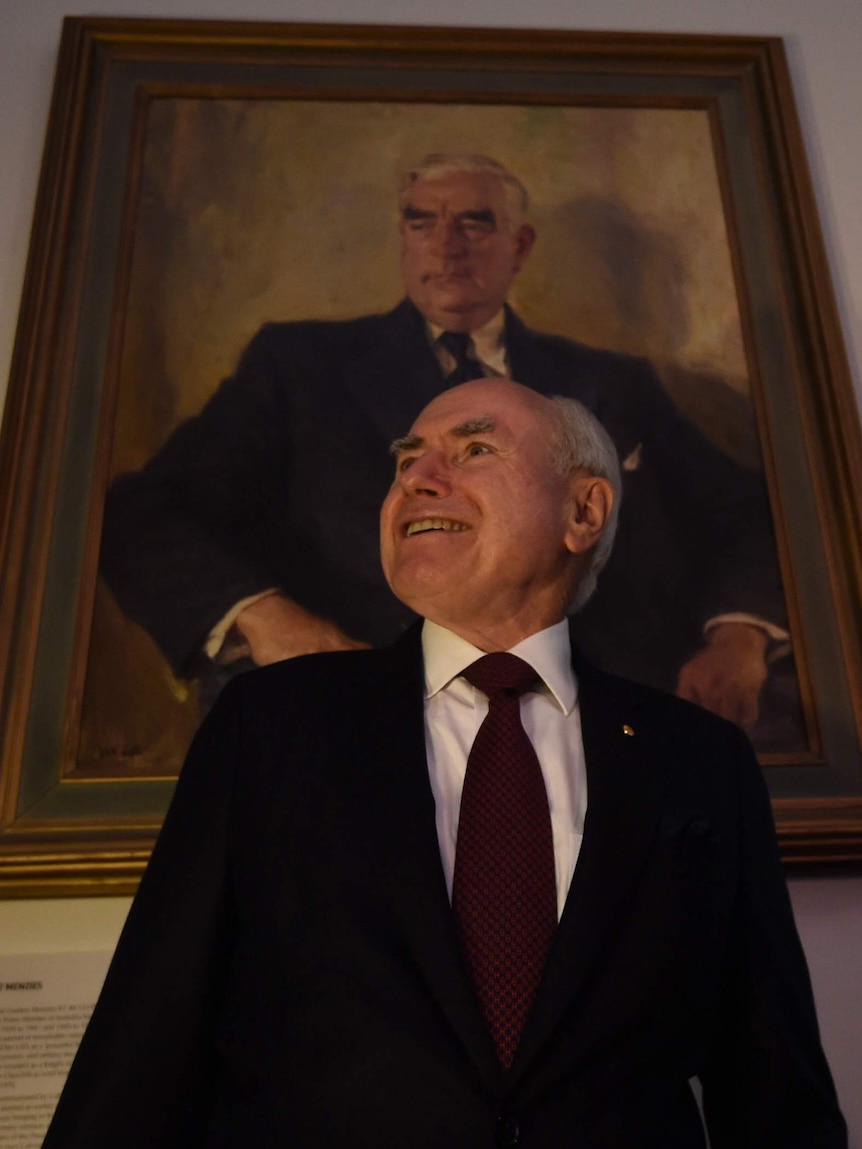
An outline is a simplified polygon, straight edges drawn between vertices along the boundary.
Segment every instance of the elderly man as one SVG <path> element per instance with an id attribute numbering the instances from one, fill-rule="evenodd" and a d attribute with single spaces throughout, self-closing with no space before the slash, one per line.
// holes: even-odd
<path id="1" fill-rule="evenodd" d="M 565 615 L 570 601 L 587 592 L 608 552 L 619 479 L 614 448 L 593 418 L 571 400 L 550 400 L 509 382 L 487 380 L 459 386 L 435 399 L 396 446 L 396 475 L 380 517 L 383 565 L 394 592 L 426 620 L 388 649 L 329 653 L 288 661 L 238 678 L 225 690 L 198 735 L 47 1140 L 45 1149 L 190 1149 L 194 1146 L 312 1149 L 704 1149 L 706 1138 L 688 1079 L 700 1077 L 711 1149 L 844 1149 L 847 1139 L 819 1041 L 808 979 L 779 865 L 764 785 L 750 749 L 738 729 L 684 701 L 598 672 L 572 653 Z"/>
<path id="2" fill-rule="evenodd" d="M 269 324 L 254 338 L 238 367 L 200 414 L 182 425 L 142 472 L 119 477 L 108 496 L 101 570 L 123 609 L 153 635 L 179 675 L 194 676 L 247 655 L 258 666 L 300 654 L 392 641 L 414 617 L 390 593 L 378 570 L 375 514 L 388 482 L 381 449 L 423 404 L 448 387 L 473 377 L 511 375 L 543 394 L 558 393 L 579 399 L 605 423 L 622 461 L 625 490 L 618 552 L 599 593 L 577 620 L 579 642 L 605 668 L 680 692 L 742 722 L 753 722 L 766 669 L 766 645 L 784 616 L 763 477 L 742 470 L 707 441 L 666 396 L 649 363 L 531 331 L 505 303 L 510 286 L 530 254 L 536 234 L 525 218 L 527 193 L 512 173 L 482 156 L 433 156 L 406 176 L 400 193 L 402 272 L 407 298 L 391 312 L 350 321 Z"/>

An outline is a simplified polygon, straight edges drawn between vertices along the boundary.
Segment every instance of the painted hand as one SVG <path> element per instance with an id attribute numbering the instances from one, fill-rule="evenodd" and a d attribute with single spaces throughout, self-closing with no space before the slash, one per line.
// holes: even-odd
<path id="1" fill-rule="evenodd" d="M 368 644 L 352 639 L 333 623 L 315 615 L 285 596 L 272 593 L 243 610 L 236 619 L 235 625 L 247 645 L 251 657 L 257 665 L 266 665 L 305 654 L 367 648 Z"/>
<path id="2" fill-rule="evenodd" d="M 676 693 L 681 697 L 697 703 L 744 727 L 753 727 L 759 715 L 760 692 L 767 676 L 766 651 L 768 636 L 758 627 L 744 623 L 721 623 L 708 632 L 706 644 L 680 669 Z"/>

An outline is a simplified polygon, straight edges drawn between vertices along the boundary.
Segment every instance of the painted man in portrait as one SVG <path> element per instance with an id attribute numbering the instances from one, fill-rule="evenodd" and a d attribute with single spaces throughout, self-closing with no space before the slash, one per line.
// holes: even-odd
<path id="1" fill-rule="evenodd" d="M 506 302 L 512 283 L 530 256 L 537 234 L 527 219 L 527 191 L 516 177 L 491 158 L 469 155 L 433 155 L 405 175 L 400 191 L 401 271 L 406 295 L 391 311 L 344 321 L 267 323 L 249 343 L 236 369 L 196 417 L 184 421 L 143 469 L 117 477 L 108 493 L 101 570 L 121 608 L 153 637 L 178 676 L 216 681 L 219 672 L 320 651 L 386 644 L 406 628 L 413 616 L 390 592 L 381 574 L 377 549 L 377 510 L 391 478 L 384 447 L 438 392 L 481 376 L 512 378 L 543 394 L 576 397 L 599 417 L 614 441 L 625 477 L 617 546 L 599 589 L 575 620 L 574 632 L 581 649 L 603 668 L 677 692 L 750 727 L 755 722 L 771 644 L 786 637 L 783 601 L 763 476 L 732 461 L 679 410 L 647 360 L 596 348 L 529 328 Z"/>

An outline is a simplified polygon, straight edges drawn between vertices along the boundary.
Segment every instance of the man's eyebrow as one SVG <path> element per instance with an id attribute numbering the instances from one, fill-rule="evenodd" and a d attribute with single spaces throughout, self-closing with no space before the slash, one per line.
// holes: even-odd
<path id="1" fill-rule="evenodd" d="M 490 208 L 476 208 L 456 213 L 457 220 L 464 222 L 485 223 L 493 227 L 497 222 L 495 212 Z M 436 219 L 439 213 L 428 209 L 423 209 L 407 203 L 401 210 L 401 218 L 405 220 L 425 220 Z"/>
<path id="2" fill-rule="evenodd" d="M 496 423 L 493 417 L 489 415 L 483 415 L 463 422 L 455 426 L 452 430 L 452 434 L 460 438 L 469 437 L 473 435 L 496 430 Z"/>
<path id="3" fill-rule="evenodd" d="M 497 221 L 494 211 L 488 207 L 483 209 L 477 209 L 467 210 L 457 213 L 457 217 L 459 220 L 472 222 L 487 223 L 491 225 L 495 225 Z"/>
<path id="4" fill-rule="evenodd" d="M 496 423 L 492 415 L 483 415 L 462 422 L 453 427 L 450 434 L 458 438 L 466 438 L 474 435 L 496 430 Z M 392 440 L 389 450 L 394 455 L 421 449 L 425 444 L 424 438 L 413 434 L 409 434 Z"/>
<path id="5" fill-rule="evenodd" d="M 397 438 L 390 444 L 389 450 L 391 454 L 396 455 L 404 452 L 418 450 L 424 445 L 424 439 L 420 436 L 408 434 L 408 435 Z"/>

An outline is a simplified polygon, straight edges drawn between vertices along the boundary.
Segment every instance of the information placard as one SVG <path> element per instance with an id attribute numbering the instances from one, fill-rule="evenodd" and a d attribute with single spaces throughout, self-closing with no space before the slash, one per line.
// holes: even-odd
<path id="1" fill-rule="evenodd" d="M 0 1149 L 39 1149 L 70 1066 L 100 990 L 111 956 L 110 950 L 94 952 L 28 955 L 0 955 Z"/>

